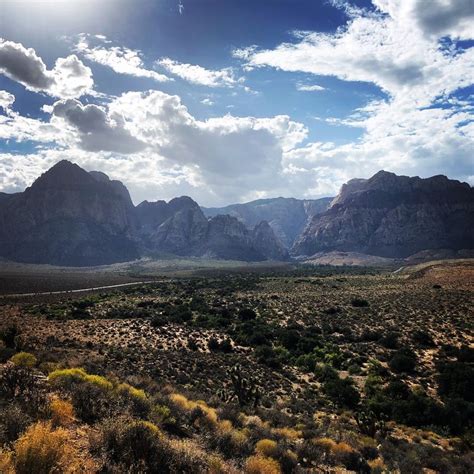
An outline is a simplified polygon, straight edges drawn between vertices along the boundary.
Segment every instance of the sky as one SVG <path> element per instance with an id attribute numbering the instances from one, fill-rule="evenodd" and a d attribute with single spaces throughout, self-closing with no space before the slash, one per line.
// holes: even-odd
<path id="1" fill-rule="evenodd" d="M 188 195 L 204 206 L 218 206 L 276 196 L 307 198 L 334 196 L 342 184 L 352 178 L 367 178 L 382 169 L 404 175 L 427 177 L 440 174 L 474 184 L 474 0 L 0 0 L 0 192 L 21 192 L 43 172 L 62 159 L 73 161 L 86 169 L 102 171 L 126 184 L 135 203 Z"/>

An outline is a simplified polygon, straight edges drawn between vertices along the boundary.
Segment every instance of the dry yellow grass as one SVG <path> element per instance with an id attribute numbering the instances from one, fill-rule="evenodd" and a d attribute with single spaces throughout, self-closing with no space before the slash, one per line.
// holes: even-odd
<path id="1" fill-rule="evenodd" d="M 231 433 L 230 440 L 233 445 L 237 448 L 238 448 L 246 444 L 248 440 L 248 436 L 247 433 L 242 430 L 238 430 L 234 429 Z"/>
<path id="2" fill-rule="evenodd" d="M 368 461 L 368 465 L 370 466 L 371 470 L 372 473 L 376 474 L 380 474 L 386 471 L 386 467 L 382 459 L 380 458 L 376 458 L 376 459 Z"/>
<path id="3" fill-rule="evenodd" d="M 271 458 L 263 456 L 257 455 L 248 458 L 245 464 L 245 474 L 281 474 L 281 468 L 279 463 L 275 460 Z"/>
<path id="4" fill-rule="evenodd" d="M 231 432 L 233 428 L 233 426 L 230 420 L 223 420 L 219 422 L 217 428 L 219 432 L 226 433 Z"/>
<path id="5" fill-rule="evenodd" d="M 329 438 L 325 437 L 321 437 L 323 438 L 317 438 L 313 440 L 313 444 L 314 444 L 319 447 L 328 452 L 332 452 L 337 443 L 333 440 Z"/>
<path id="6" fill-rule="evenodd" d="M 12 453 L 9 451 L 0 451 L 0 473 L 5 474 L 15 474 L 15 472 L 12 460 Z"/>
<path id="7" fill-rule="evenodd" d="M 332 448 L 332 453 L 337 456 L 352 453 L 354 450 L 350 445 L 344 442 L 340 442 L 335 444 Z"/>
<path id="8" fill-rule="evenodd" d="M 15 442 L 14 447 L 13 454 L 11 458 L 11 464 L 16 474 L 47 473 L 54 472 L 71 473 L 80 471 L 77 454 L 69 441 L 69 434 L 65 429 L 61 428 L 53 429 L 51 423 L 39 422 L 30 426 L 26 432 Z"/>
<path id="9" fill-rule="evenodd" d="M 288 440 L 296 440 L 302 437 L 302 431 L 287 427 L 282 427 L 284 428 L 273 428 L 272 432 L 277 435 Z"/>
<path id="10" fill-rule="evenodd" d="M 70 425 L 74 422 L 75 418 L 74 408 L 72 404 L 68 401 L 57 398 L 51 399 L 50 405 L 51 419 L 53 426 L 61 426 L 65 427 Z"/>
<path id="11" fill-rule="evenodd" d="M 183 395 L 175 393 L 173 393 L 169 395 L 170 400 L 179 408 L 186 411 L 194 408 L 194 404 L 191 402 Z"/>
<path id="12" fill-rule="evenodd" d="M 268 439 L 261 439 L 256 443 L 255 447 L 255 451 L 257 455 L 265 456 L 270 457 L 274 457 L 277 453 L 278 449 L 278 445 L 275 441 Z"/>
<path id="13" fill-rule="evenodd" d="M 215 429 L 218 428 L 218 416 L 216 410 L 213 408 L 208 406 L 205 401 L 200 400 L 196 401 L 189 400 L 188 398 L 183 395 L 177 393 L 173 393 L 169 395 L 170 399 L 175 406 L 184 411 L 191 411 L 195 409 L 199 409 L 203 412 L 203 417 L 197 418 L 195 422 L 195 426 L 207 425 L 207 427 Z"/>

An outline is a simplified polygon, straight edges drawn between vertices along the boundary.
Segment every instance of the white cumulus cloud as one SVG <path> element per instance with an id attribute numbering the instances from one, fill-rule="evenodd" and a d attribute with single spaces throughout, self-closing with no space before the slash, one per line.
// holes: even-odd
<path id="1" fill-rule="evenodd" d="M 310 184 L 333 174 L 333 193 L 344 180 L 357 176 L 366 177 L 382 168 L 400 173 L 421 175 L 444 174 L 466 180 L 472 179 L 472 151 L 474 147 L 472 103 L 459 101 L 453 95 L 458 90 L 472 85 L 474 81 L 474 48 L 460 49 L 453 45 L 447 49 L 439 40 L 448 35 L 452 40 L 474 38 L 473 20 L 474 10 L 472 0 L 433 0 L 428 7 L 425 0 L 373 0 L 373 11 L 351 8 L 348 1 L 335 0 L 331 3 L 348 13 L 348 24 L 331 33 L 309 32 L 295 32 L 293 41 L 280 44 L 272 49 L 260 49 L 254 45 L 234 52 L 248 69 L 268 67 L 291 72 L 308 73 L 317 76 L 333 76 L 345 81 L 362 81 L 374 84 L 386 93 L 386 99 L 371 102 L 344 118 L 326 119 L 329 123 L 361 128 L 363 134 L 359 140 L 341 145 L 321 141 L 291 150 L 284 155 L 284 167 L 288 175 L 314 191 L 324 189 Z"/>
<path id="2" fill-rule="evenodd" d="M 245 79 L 242 77 L 237 77 L 232 67 L 215 70 L 207 69 L 199 65 L 194 65 L 185 63 L 181 63 L 170 58 L 162 58 L 156 62 L 156 63 L 170 73 L 175 75 L 191 83 L 211 87 L 234 87 L 239 84 L 243 83 Z"/>
<path id="3" fill-rule="evenodd" d="M 21 84 L 31 91 L 43 92 L 56 97 L 77 97 L 90 92 L 93 86 L 92 71 L 81 62 L 74 54 L 64 58 L 59 58 L 52 70 L 48 70 L 44 62 L 32 48 L 26 48 L 22 44 L 0 39 L 0 73 Z"/>
<path id="4" fill-rule="evenodd" d="M 81 34 L 74 48 L 76 52 L 88 60 L 110 68 L 117 73 L 140 77 L 148 78 L 160 82 L 170 81 L 171 79 L 165 75 L 145 67 L 141 51 L 139 51 L 120 46 L 111 46 L 109 41 L 102 35 L 90 36 L 92 35 Z M 95 46 L 91 45 L 92 42 L 99 43 Z"/>

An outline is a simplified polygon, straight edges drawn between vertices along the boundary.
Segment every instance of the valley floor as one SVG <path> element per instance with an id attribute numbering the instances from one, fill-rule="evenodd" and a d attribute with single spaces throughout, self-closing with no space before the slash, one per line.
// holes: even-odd
<path id="1" fill-rule="evenodd" d="M 7 420 L 13 407 L 28 405 L 28 390 L 7 391 L 5 379 L 11 371 L 22 371 L 41 381 L 46 405 L 59 398 L 71 406 L 71 421 L 47 426 L 53 432 L 62 425 L 76 445 L 75 456 L 89 466 L 85 472 L 242 472 L 254 473 L 303 472 L 472 472 L 474 468 L 474 354 L 474 261 L 437 262 L 404 269 L 396 274 L 381 269 L 349 267 L 259 265 L 243 271 L 238 265 L 202 268 L 192 261 L 186 268 L 171 263 L 155 283 L 77 294 L 0 299 L 0 363 L 0 409 Z M 28 415 L 28 422 L 13 434 L 0 416 L 0 441 L 3 445 L 3 463 L 13 472 L 20 472 L 21 446 L 32 441 L 31 428 L 54 417 L 54 409 L 42 409 Z M 119 264 L 108 282 L 123 283 L 127 278 L 159 277 L 156 266 L 144 261 L 132 277 L 129 268 Z M 144 448 L 137 453 L 134 436 L 153 445 L 154 453 L 169 448 L 169 462 L 156 471 L 156 459 Z M 73 270 L 62 282 L 68 290 L 76 283 Z M 125 434 L 112 421 L 118 417 L 132 432 Z M 34 364 L 21 362 L 23 352 L 34 355 Z M 90 275 L 95 287 L 97 272 L 81 270 L 77 275 Z M 175 460 L 189 456 L 185 467 Z M 160 432 L 156 441 L 148 430 Z M 66 372 L 81 367 L 84 373 Z M 59 280 L 46 289 L 58 288 Z M 182 442 L 189 444 L 186 456 Z M 77 466 L 69 472 L 81 472 Z"/>

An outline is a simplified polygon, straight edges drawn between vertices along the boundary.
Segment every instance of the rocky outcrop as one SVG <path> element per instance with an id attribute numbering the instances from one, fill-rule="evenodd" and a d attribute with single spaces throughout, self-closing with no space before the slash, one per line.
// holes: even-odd
<path id="1" fill-rule="evenodd" d="M 136 207 L 137 218 L 139 223 L 138 237 L 146 251 L 154 253 L 176 253 L 180 255 L 191 255 L 196 243 L 202 240 L 207 228 L 207 221 L 198 204 L 187 196 L 172 199 L 167 203 L 163 201 L 152 202 L 144 201 Z"/>
<path id="2" fill-rule="evenodd" d="M 279 239 L 278 239 L 269 223 L 267 221 L 263 221 L 256 225 L 252 232 L 252 237 L 256 250 L 272 260 L 286 260 L 290 257 L 288 251 Z"/>
<path id="3" fill-rule="evenodd" d="M 64 265 L 94 265 L 134 259 L 139 255 L 133 238 L 135 225 L 134 207 L 126 189 L 119 181 L 111 181 L 103 174 L 90 174 L 78 166 L 67 161 L 61 161 L 37 179 L 33 184 L 22 193 L 11 195 L 7 200 L 3 199 L 0 211 L 0 252 L 3 257 L 20 262 L 45 263 Z"/>
<path id="4" fill-rule="evenodd" d="M 301 200 L 293 198 L 284 198 L 280 197 L 272 199 L 262 199 L 242 204 L 235 204 L 220 208 L 202 208 L 205 215 L 209 217 L 213 217 L 220 214 L 227 214 L 237 218 L 249 228 L 253 228 L 262 221 L 267 221 L 281 242 L 288 248 L 292 246 L 294 242 L 314 215 L 326 211 L 333 198 L 325 198 L 313 200 Z"/>
<path id="5" fill-rule="evenodd" d="M 168 203 L 169 209 L 171 216 L 162 223 L 150 237 L 151 248 L 158 252 L 165 252 L 178 255 L 198 255 L 198 249 L 205 238 L 207 230 L 208 224 L 207 220 L 198 205 L 191 198 L 180 198 L 180 203 L 173 200 Z"/>
<path id="6" fill-rule="evenodd" d="M 21 262 L 82 266 L 106 264 L 130 260 L 146 255 L 159 256 L 171 254 L 245 260 L 263 260 L 285 254 L 281 249 L 281 245 L 271 230 L 252 232 L 234 217 L 218 216 L 208 220 L 197 203 L 185 195 L 170 201 L 144 202 L 135 207 L 125 186 L 119 181 L 110 180 L 108 176 L 100 172 L 88 172 L 68 161 L 61 161 L 41 176 L 25 192 L 10 195 L 0 192 L 0 257 Z"/>
<path id="7" fill-rule="evenodd" d="M 236 218 L 228 215 L 219 215 L 212 218 L 208 221 L 208 227 L 205 240 L 199 253 L 207 256 L 226 259 L 256 261 L 266 259 L 266 255 L 257 251 L 254 245 L 251 232 Z"/>
<path id="8" fill-rule="evenodd" d="M 351 251 L 386 257 L 405 257 L 425 249 L 461 249 L 474 247 L 474 191 L 468 184 L 449 179 L 444 176 L 436 176 L 426 179 L 412 178 L 382 171 L 367 180 L 359 179 L 350 181 L 344 186 L 327 211 L 314 217 L 292 249 L 293 255 L 312 255 L 318 252 L 337 251 Z"/>
<path id="9" fill-rule="evenodd" d="M 253 232 L 248 229 L 236 218 L 228 215 L 218 215 L 208 220 L 204 215 L 198 204 L 187 197 L 175 199 L 164 205 L 160 203 L 155 209 L 160 216 L 158 219 L 151 211 L 145 220 L 142 214 L 140 231 L 142 242 L 146 242 L 146 250 L 155 255 L 166 253 L 185 256 L 202 256 L 213 258 L 252 261 L 271 259 L 288 259 L 288 254 L 269 226 Z M 166 213 L 172 214 L 166 219 L 156 225 Z M 148 203 L 148 211 L 152 208 L 154 203 Z M 150 222 L 156 223 L 154 229 Z"/>

